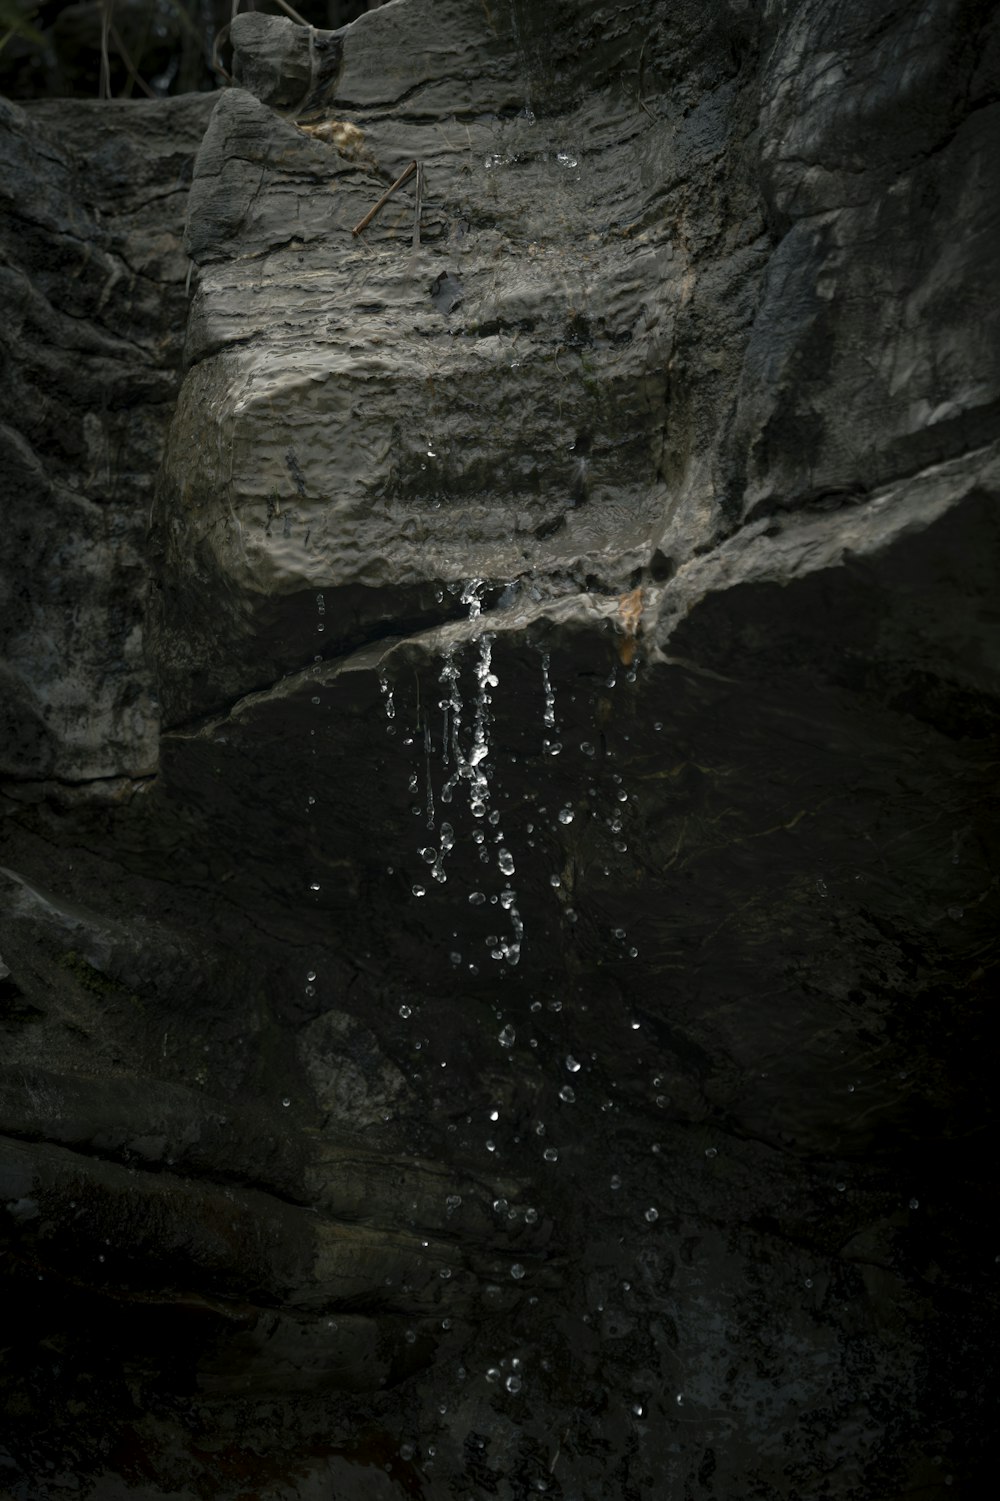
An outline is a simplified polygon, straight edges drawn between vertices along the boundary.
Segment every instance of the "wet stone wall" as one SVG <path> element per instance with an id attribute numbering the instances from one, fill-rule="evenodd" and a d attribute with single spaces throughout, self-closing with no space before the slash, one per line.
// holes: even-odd
<path id="1" fill-rule="evenodd" d="M 992 1205 L 996 934 L 997 494 L 997 24 L 993 6 L 949 0 L 855 14 L 827 3 L 656 5 L 393 0 L 334 32 L 252 12 L 233 22 L 235 85 L 214 96 L 100 106 L 79 100 L 3 107 L 0 136 L 14 186 L 1 205 L 10 299 L 3 461 L 11 509 L 0 581 L 5 652 L 0 765 L 0 1248 L 8 1314 L 0 1354 L 0 1497 L 144 1498 L 649 1501 L 922 1501 L 984 1494 L 991 1461 L 997 1264 Z"/>

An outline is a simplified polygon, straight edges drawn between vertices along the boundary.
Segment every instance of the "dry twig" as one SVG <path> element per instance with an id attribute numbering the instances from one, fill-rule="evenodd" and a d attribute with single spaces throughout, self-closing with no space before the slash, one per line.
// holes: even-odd
<path id="1" fill-rule="evenodd" d="M 359 222 L 351 231 L 354 236 L 359 235 L 371 222 L 384 205 L 388 202 L 389 198 L 418 171 L 418 165 L 416 161 L 412 161 L 398 178 L 386 191 L 374 206 Z"/>

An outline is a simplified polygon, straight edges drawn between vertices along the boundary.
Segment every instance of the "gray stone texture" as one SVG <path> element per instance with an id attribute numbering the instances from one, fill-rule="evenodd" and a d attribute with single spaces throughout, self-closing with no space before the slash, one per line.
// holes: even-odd
<path id="1" fill-rule="evenodd" d="M 0 897 L 0 1236 L 16 1310 L 4 1359 L 0 1484 L 34 1501 L 45 1465 L 92 1497 L 502 1497 L 933 1501 L 986 1495 L 991 1475 L 996 1333 L 995 1198 L 997 618 L 999 24 L 987 3 L 605 4 L 395 0 L 332 34 L 252 13 L 234 21 L 237 88 L 156 105 L 45 104 L 2 116 L 16 184 L 2 229 L 11 259 L 8 543 Z M 352 231 L 412 160 L 421 166 L 362 231 Z"/>

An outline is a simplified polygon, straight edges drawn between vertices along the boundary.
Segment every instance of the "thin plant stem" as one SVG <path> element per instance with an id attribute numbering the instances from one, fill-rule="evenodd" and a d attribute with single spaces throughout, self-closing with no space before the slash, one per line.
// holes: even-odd
<path id="1" fill-rule="evenodd" d="M 151 89 L 139 74 L 128 52 L 116 26 L 112 24 L 109 29 L 111 37 L 127 71 L 131 83 L 139 87 L 146 97 L 153 99 L 158 97 L 152 88 Z"/>
<path id="2" fill-rule="evenodd" d="M 111 100 L 110 78 L 109 35 L 112 19 L 114 0 L 102 0 L 101 21 L 101 58 L 99 84 L 99 99 L 104 100 Z"/>

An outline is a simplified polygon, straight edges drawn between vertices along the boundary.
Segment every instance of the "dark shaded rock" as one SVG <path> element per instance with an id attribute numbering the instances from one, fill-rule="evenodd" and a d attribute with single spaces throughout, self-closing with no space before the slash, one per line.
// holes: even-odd
<path id="1" fill-rule="evenodd" d="M 933 1498 L 986 1492 L 996 1331 L 993 1199 L 997 861 L 995 821 L 985 817 L 996 761 L 997 333 L 989 270 L 1000 246 L 987 166 L 997 148 L 996 16 L 984 5 L 939 2 L 854 16 L 829 4 L 503 7 L 401 0 L 328 37 L 257 15 L 233 26 L 242 82 L 218 99 L 195 162 L 186 242 L 198 269 L 180 389 L 154 503 L 149 633 L 165 710 L 154 777 L 59 787 L 41 739 L 5 786 L 0 1107 L 3 1238 L 16 1315 L 5 1360 L 16 1484 L 46 1464 L 79 1474 L 92 1494 L 523 1496 Z M 422 165 L 358 235 L 352 231 L 412 160 Z M 24 434 L 24 468 L 45 445 Z"/>
<path id="2" fill-rule="evenodd" d="M 142 642 L 142 616 L 148 584 L 145 538 L 154 481 L 176 394 L 187 311 L 187 260 L 179 243 L 192 153 L 214 104 L 205 96 L 161 103 L 58 102 L 2 107 L 3 191 L 3 324 L 4 408 L 1 467 L 5 517 L 0 564 L 0 625 L 3 647 L 0 763 L 6 776 L 68 780 L 150 774 L 157 763 L 158 706 Z"/>

